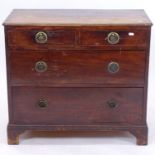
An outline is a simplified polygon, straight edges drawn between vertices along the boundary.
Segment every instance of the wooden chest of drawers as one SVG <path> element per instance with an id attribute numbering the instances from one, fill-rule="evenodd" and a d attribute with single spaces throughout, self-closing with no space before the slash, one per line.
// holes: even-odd
<path id="1" fill-rule="evenodd" d="M 20 134 L 27 130 L 38 131 L 72 131 L 76 132 L 119 131 L 128 131 L 137 137 L 137 144 L 142 145 L 147 144 L 146 104 L 147 102 L 147 88 L 148 70 L 151 23 L 143 10 L 14 10 L 4 23 L 5 27 L 7 68 L 8 86 L 9 118 L 8 131 L 8 144 L 18 144 Z"/>

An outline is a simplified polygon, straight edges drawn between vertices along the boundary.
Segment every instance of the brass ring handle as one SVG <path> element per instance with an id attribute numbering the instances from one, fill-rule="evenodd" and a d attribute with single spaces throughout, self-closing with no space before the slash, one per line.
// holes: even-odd
<path id="1" fill-rule="evenodd" d="M 107 103 L 109 107 L 109 108 L 113 109 L 117 107 L 118 105 L 118 103 L 114 100 L 111 100 L 107 101 Z"/>
<path id="2" fill-rule="evenodd" d="M 108 43 L 111 44 L 117 44 L 119 42 L 120 38 L 119 34 L 115 32 L 110 32 L 107 37 Z"/>
<path id="3" fill-rule="evenodd" d="M 45 32 L 39 31 L 41 32 L 36 33 L 35 37 L 35 41 L 38 43 L 42 43 L 40 44 L 45 43 L 46 43 L 48 39 L 47 34 Z"/>
<path id="4" fill-rule="evenodd" d="M 119 63 L 115 62 L 110 62 L 108 65 L 108 72 L 111 73 L 117 73 L 120 69 Z"/>
<path id="5" fill-rule="evenodd" d="M 38 103 L 38 106 L 43 109 L 44 107 L 45 109 L 48 105 L 48 104 L 47 100 L 43 99 L 40 99 Z"/>
<path id="6" fill-rule="evenodd" d="M 36 72 L 37 72 L 41 73 L 46 71 L 48 66 L 47 67 L 47 63 L 43 61 L 38 61 L 37 63 L 36 61 L 35 68 Z"/>

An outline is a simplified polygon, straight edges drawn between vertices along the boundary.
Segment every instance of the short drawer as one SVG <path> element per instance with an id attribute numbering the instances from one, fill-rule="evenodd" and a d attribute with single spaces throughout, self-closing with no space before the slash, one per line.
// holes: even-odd
<path id="1" fill-rule="evenodd" d="M 51 48 L 55 47 L 66 46 L 74 46 L 75 42 L 75 32 L 74 30 L 62 29 L 57 29 L 50 27 L 15 27 L 7 30 L 8 41 L 8 45 L 9 47 L 13 47 L 19 49 L 29 49 L 38 50 Z"/>
<path id="2" fill-rule="evenodd" d="M 135 87 L 135 84 L 142 85 L 144 84 L 145 64 L 145 52 L 135 52 L 137 51 L 129 52 L 125 51 L 121 52 L 112 51 L 114 52 L 86 51 L 53 51 L 45 52 L 47 51 L 38 52 L 30 51 L 32 52 L 26 51 L 22 51 L 21 53 L 15 52 L 10 53 L 9 62 L 10 68 L 10 81 L 12 85 L 42 85 L 59 86 L 70 85 L 74 86 L 78 85 L 83 86 L 93 85 L 125 84 L 133 84 Z"/>
<path id="3" fill-rule="evenodd" d="M 112 29 L 110 30 L 89 30 L 81 31 L 80 36 L 80 42 L 81 46 L 87 46 L 96 47 L 101 46 L 105 48 L 103 49 L 112 49 L 110 50 L 117 49 L 117 50 L 124 49 L 128 49 L 126 50 L 133 49 L 144 49 L 148 47 L 149 35 L 149 33 L 147 29 L 131 29 L 126 30 L 116 29 Z"/>
<path id="4" fill-rule="evenodd" d="M 12 87 L 12 112 L 12 116 L 13 123 L 27 125 L 25 124 L 62 125 L 78 125 L 110 123 L 123 123 L 138 124 L 142 123 L 142 119 L 143 95 L 143 89 L 139 88 L 49 88 L 41 87 L 43 88 L 35 87 Z"/>

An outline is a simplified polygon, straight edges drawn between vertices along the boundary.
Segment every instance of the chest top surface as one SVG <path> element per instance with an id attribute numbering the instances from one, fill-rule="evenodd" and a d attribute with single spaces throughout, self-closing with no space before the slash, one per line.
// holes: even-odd
<path id="1" fill-rule="evenodd" d="M 51 9 L 53 10 L 47 9 L 46 10 L 40 9 L 42 10 L 36 9 L 16 9 L 12 11 L 12 12 L 5 21 L 3 25 L 22 26 L 26 25 L 31 26 L 37 25 L 38 26 L 83 26 L 87 25 L 98 26 L 106 26 L 110 25 L 114 26 L 121 25 L 129 25 L 140 26 L 138 25 L 147 26 L 152 25 L 151 21 L 150 20 L 143 10 L 91 10 L 84 10 L 76 9 L 72 10 L 68 9 Z"/>

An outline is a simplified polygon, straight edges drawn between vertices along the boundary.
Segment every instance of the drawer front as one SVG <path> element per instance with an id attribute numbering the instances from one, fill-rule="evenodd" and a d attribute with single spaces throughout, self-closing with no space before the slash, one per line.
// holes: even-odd
<path id="1" fill-rule="evenodd" d="M 6 28 L 6 32 L 7 40 L 9 48 L 14 49 L 28 49 L 35 50 L 60 49 L 67 49 L 65 48 L 72 49 L 93 49 L 116 50 L 135 50 L 133 49 L 142 50 L 149 48 L 150 29 L 142 27 L 138 27 L 138 28 L 130 26 L 131 27 L 110 27 L 106 26 L 102 27 L 58 27 L 32 26 L 26 27 L 22 26 L 18 26 L 16 27 L 8 27 Z"/>
<path id="2" fill-rule="evenodd" d="M 145 62 L 145 52 L 126 52 L 128 51 L 120 52 L 101 52 L 97 51 L 93 53 L 92 51 L 86 52 L 88 51 L 75 52 L 77 51 L 56 51 L 44 52 L 46 51 L 38 52 L 34 52 L 22 51 L 21 53 L 15 52 L 10 53 L 9 62 L 11 68 L 10 71 L 10 80 L 11 84 L 16 85 L 46 85 L 51 86 L 58 85 L 62 86 L 66 84 L 69 84 L 73 86 L 77 84 L 81 86 L 92 84 L 96 85 L 105 84 L 105 85 L 112 84 L 135 84 L 142 85 L 144 84 Z"/>
<path id="3" fill-rule="evenodd" d="M 82 31 L 80 34 L 80 44 L 83 46 L 93 46 L 97 47 L 98 46 L 102 46 L 106 49 L 118 49 L 116 50 L 124 49 L 128 49 L 126 50 L 133 49 L 138 49 L 147 48 L 149 44 L 149 31 L 145 29 L 133 29 L 125 30 L 114 29 L 110 30 L 88 30 Z"/>
<path id="4" fill-rule="evenodd" d="M 74 30 L 56 29 L 55 29 L 51 27 L 46 27 L 36 28 L 38 27 L 31 28 L 25 27 L 25 30 L 22 26 L 22 28 L 14 28 L 10 29 L 7 31 L 8 41 L 8 45 L 15 48 L 20 49 L 29 49 L 38 50 L 51 48 L 55 47 L 66 46 L 74 46 L 75 42 L 75 32 Z"/>
<path id="5" fill-rule="evenodd" d="M 142 123 L 143 89 L 139 88 L 47 88 L 41 87 L 43 88 L 35 87 L 12 87 L 13 103 L 13 123 L 22 124 L 42 124 L 46 125 L 47 124 L 54 125 L 58 124 L 61 125 L 65 125 L 74 124 L 72 125 L 80 124 L 84 125 L 89 124 L 115 123 L 126 123 L 137 124 Z"/>

